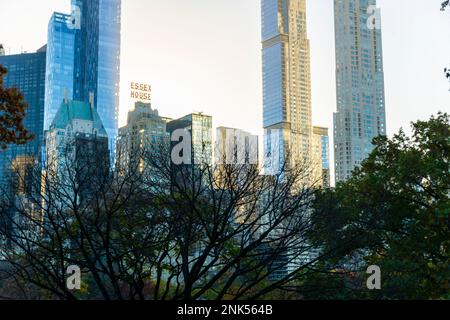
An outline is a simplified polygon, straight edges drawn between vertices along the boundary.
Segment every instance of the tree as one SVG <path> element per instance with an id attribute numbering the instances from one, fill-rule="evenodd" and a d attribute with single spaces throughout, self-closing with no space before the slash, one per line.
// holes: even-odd
<path id="1" fill-rule="evenodd" d="M 6 149 L 9 144 L 24 144 L 34 138 L 25 128 L 23 123 L 26 115 L 27 104 L 24 100 L 23 95 L 15 88 L 4 88 L 4 77 L 7 73 L 7 71 L 4 67 L 0 65 L 0 149 Z"/>
<path id="2" fill-rule="evenodd" d="M 357 240 L 335 252 L 334 258 L 328 260 L 327 270 L 343 269 L 349 272 L 364 273 L 368 265 L 377 265 L 381 267 L 383 275 L 383 290 L 369 294 L 364 287 L 360 288 L 360 297 L 368 297 L 402 299 L 431 299 L 448 298 L 450 293 L 450 199 L 450 119 L 448 114 L 441 113 L 427 121 L 418 121 L 412 125 L 413 133 L 410 139 L 401 131 L 391 139 L 381 137 L 374 139 L 375 149 L 350 180 L 337 186 L 335 190 L 323 192 L 317 199 L 313 216 L 314 224 L 320 226 L 318 230 L 329 229 L 325 234 L 317 233 L 314 240 L 326 246 L 346 239 L 356 234 L 360 235 Z"/>
<path id="3" fill-rule="evenodd" d="M 16 181 L 25 180 L 33 186 L 27 194 L 15 193 L 0 208 L 1 214 L 9 220 L 9 230 L 5 226 L 0 232 L 10 243 L 9 250 L 3 251 L 1 257 L 10 266 L 3 271 L 3 278 L 10 287 L 12 281 L 21 289 L 14 292 L 28 292 L 31 285 L 41 298 L 76 299 L 125 299 L 186 300 L 209 299 L 215 300 L 267 298 L 301 278 L 328 253 L 316 251 L 308 239 L 312 228 L 309 214 L 315 190 L 307 187 L 304 182 L 310 173 L 302 165 L 295 168 L 283 167 L 279 174 L 262 176 L 255 165 L 222 165 L 200 164 L 175 166 L 170 160 L 170 151 L 165 143 L 156 149 L 140 150 L 132 155 L 133 160 L 117 166 L 113 174 L 98 175 L 84 174 L 89 166 L 95 166 L 99 161 L 92 155 L 84 156 L 92 162 L 79 167 L 69 157 L 57 165 L 47 164 L 44 177 L 38 167 L 27 171 L 27 177 L 15 176 Z M 66 287 L 67 266 L 78 265 L 82 272 L 82 291 L 72 291 Z M 9 206 L 12 202 L 14 214 L 8 214 Z M 124 159 L 119 148 L 118 159 Z"/>

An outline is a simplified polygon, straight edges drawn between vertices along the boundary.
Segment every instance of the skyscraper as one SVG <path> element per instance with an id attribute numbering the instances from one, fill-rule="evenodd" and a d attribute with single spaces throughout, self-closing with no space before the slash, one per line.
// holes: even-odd
<path id="1" fill-rule="evenodd" d="M 106 130 L 109 138 L 109 149 L 114 155 L 115 149 L 115 143 L 118 132 L 119 91 L 120 73 L 120 56 L 121 0 L 72 0 L 74 19 L 80 18 L 79 23 L 75 23 L 75 52 L 74 75 L 74 100 L 89 102 L 90 93 L 94 93 L 94 104 Z"/>
<path id="2" fill-rule="evenodd" d="M 109 159 L 108 140 L 107 134 L 99 116 L 94 107 L 93 101 L 89 104 L 84 102 L 72 101 L 65 99 L 61 104 L 46 134 L 46 170 L 47 182 L 57 184 L 67 195 L 74 193 L 74 188 L 72 183 L 67 183 L 67 181 L 75 181 L 82 197 L 88 197 L 91 191 L 98 191 L 95 184 L 105 180 L 109 173 L 109 167 L 110 163 Z"/>
<path id="3" fill-rule="evenodd" d="M 190 154 L 186 155 L 185 154 L 179 155 L 188 161 L 183 163 L 183 165 L 192 165 L 197 166 L 212 165 L 212 117 L 201 113 L 192 113 L 181 118 L 170 122 L 167 125 L 167 130 L 171 136 L 171 140 L 176 140 L 178 136 L 176 131 L 182 131 L 184 130 L 188 133 L 190 141 L 184 141 L 184 136 L 181 142 L 190 144 Z M 172 141 L 172 145 L 178 144 L 178 140 L 176 141 Z M 186 150 L 182 149 L 184 153 Z"/>
<path id="4" fill-rule="evenodd" d="M 73 99 L 74 61 L 74 51 L 75 29 L 71 27 L 72 19 L 70 15 L 55 12 L 52 16 L 49 23 L 48 28 L 47 58 L 46 77 L 45 102 L 45 107 L 44 130 L 48 130 L 64 98 Z"/>
<path id="5" fill-rule="evenodd" d="M 4 66 L 8 72 L 4 80 L 4 87 L 16 87 L 24 96 L 25 101 L 28 105 L 24 122 L 25 128 L 35 136 L 33 140 L 24 145 L 12 145 L 6 150 L 0 150 L 0 186 L 10 185 L 6 180 L 6 176 L 11 170 L 11 166 L 17 159 L 22 158 L 33 159 L 39 163 L 41 159 L 41 151 L 43 139 L 44 108 L 45 94 L 46 47 L 46 45 L 34 53 L 27 53 L 21 54 L 0 56 L 0 64 Z"/>
<path id="6" fill-rule="evenodd" d="M 153 153 L 164 152 L 164 144 L 169 142 L 170 138 L 167 129 L 167 123 L 172 120 L 165 117 L 161 117 L 156 109 L 152 109 L 151 103 L 135 102 L 135 108 L 128 113 L 127 125 L 119 129 L 119 135 L 117 145 L 117 154 L 118 166 L 123 170 L 135 169 L 138 164 L 142 171 L 146 166 L 145 162 L 142 156 L 145 155 L 151 157 Z"/>
<path id="7" fill-rule="evenodd" d="M 258 170 L 258 159 L 259 155 L 258 142 L 258 136 L 240 129 L 224 127 L 218 127 L 216 130 L 216 137 L 214 153 L 214 176 L 216 187 L 222 189 L 228 189 L 231 179 L 235 179 L 233 182 L 237 184 L 242 183 L 250 176 L 249 172 Z M 238 210 L 245 210 L 245 205 Z"/>
<path id="8" fill-rule="evenodd" d="M 360 165 L 373 149 L 372 141 L 375 136 L 386 135 L 386 126 L 382 45 L 381 23 L 376 8 L 376 0 L 334 0 L 335 22 L 337 111 L 334 115 L 335 160 L 336 182 L 346 181 L 351 175 L 354 168 Z"/>
<path id="9" fill-rule="evenodd" d="M 306 0 L 262 0 L 262 44 L 263 74 L 263 117 L 264 127 L 266 131 L 264 145 L 267 170 L 277 172 L 280 166 L 289 158 L 288 165 L 309 165 L 311 158 L 311 139 L 312 135 L 310 57 L 310 45 L 307 36 L 306 13 Z M 266 160 L 270 159 L 269 165 Z"/>
<path id="10" fill-rule="evenodd" d="M 216 129 L 215 158 L 215 165 L 253 165 L 258 166 L 259 151 L 258 148 L 258 136 L 242 130 L 240 129 L 223 127 L 219 127 Z"/>
<path id="11" fill-rule="evenodd" d="M 176 190 L 181 187 L 184 191 L 188 190 L 193 191 L 197 187 L 201 186 L 206 187 L 209 185 L 207 170 L 212 164 L 212 117 L 201 113 L 193 113 L 167 123 L 167 129 L 171 138 L 170 146 L 171 180 L 170 187 Z"/>

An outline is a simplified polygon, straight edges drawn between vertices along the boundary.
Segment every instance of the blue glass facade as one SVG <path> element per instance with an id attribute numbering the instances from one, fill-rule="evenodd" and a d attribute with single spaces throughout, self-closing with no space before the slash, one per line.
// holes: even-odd
<path id="1" fill-rule="evenodd" d="M 334 0 L 335 18 L 336 62 L 337 112 L 334 116 L 335 158 L 336 181 L 346 181 L 351 175 L 353 170 L 360 165 L 365 158 L 370 154 L 374 147 L 372 143 L 373 138 L 380 135 L 386 135 L 386 125 L 382 44 L 381 21 L 374 25 L 368 25 L 375 14 L 376 0 Z M 381 18 L 376 15 L 376 20 Z"/>
<path id="2" fill-rule="evenodd" d="M 11 166 L 11 162 L 18 157 L 24 156 L 34 158 L 36 162 L 41 160 L 40 158 L 43 139 L 44 109 L 45 93 L 46 51 L 46 47 L 43 47 L 35 53 L 0 56 L 0 63 L 9 71 L 4 80 L 4 87 L 16 87 L 24 96 L 25 100 L 28 104 L 27 114 L 24 123 L 27 130 L 36 136 L 32 141 L 20 146 L 12 145 L 6 150 L 0 150 L 0 182 L 3 187 L 6 182 L 6 175 Z"/>
<path id="3" fill-rule="evenodd" d="M 286 121 L 286 109 L 282 107 L 284 98 L 283 85 L 283 68 L 282 66 L 283 62 L 282 43 L 277 43 L 263 50 L 263 67 L 264 71 L 263 92 L 263 99 L 264 103 L 263 112 L 263 123 L 265 128 L 281 123 Z"/>
<path id="4" fill-rule="evenodd" d="M 265 174 L 271 174 L 275 175 L 279 173 L 281 167 L 283 167 L 286 154 L 285 153 L 285 147 L 286 142 L 284 137 L 284 133 L 282 129 L 271 129 L 269 130 L 265 130 L 264 139 L 264 164 Z"/>
<path id="5" fill-rule="evenodd" d="M 90 93 L 94 93 L 94 104 L 101 118 L 109 137 L 109 148 L 114 154 L 118 129 L 120 66 L 120 54 L 121 0 L 72 0 L 72 5 L 76 7 L 81 14 L 80 28 L 76 30 L 75 35 L 74 93 L 74 100 L 89 102 Z"/>
<path id="6" fill-rule="evenodd" d="M 263 47 L 262 51 L 263 73 L 263 122 L 266 129 L 272 126 L 276 126 L 288 121 L 287 116 L 287 110 L 288 108 L 286 99 L 287 89 L 286 85 L 288 79 L 286 62 L 288 58 L 285 50 L 288 44 L 288 37 L 285 36 L 287 31 L 283 22 L 289 14 L 286 10 L 288 0 L 262 0 L 261 6 L 262 16 L 262 39 Z"/>
<path id="7" fill-rule="evenodd" d="M 264 142 L 264 167 L 267 174 L 277 174 L 280 169 L 283 165 L 284 156 L 286 148 L 283 137 L 283 123 L 287 121 L 286 116 L 287 108 L 286 103 L 285 77 L 286 75 L 284 49 L 285 44 L 281 39 L 279 27 L 278 1 L 270 0 L 263 0 L 261 5 L 262 13 L 262 37 L 263 45 L 262 54 L 263 76 L 263 125 L 265 129 Z"/>
<path id="8" fill-rule="evenodd" d="M 306 0 L 261 0 L 262 30 L 261 28 L 262 46 L 263 86 L 263 124 L 266 131 L 264 142 L 265 164 L 266 170 L 275 173 L 286 163 L 294 166 L 299 163 L 309 163 L 311 159 L 312 147 L 311 82 L 310 71 L 310 46 L 307 38 L 306 17 Z"/>
<path id="9" fill-rule="evenodd" d="M 47 60 L 45 102 L 44 130 L 48 130 L 66 94 L 68 99 L 73 99 L 74 59 L 74 50 L 75 30 L 70 27 L 71 19 L 70 15 L 59 13 L 54 13 L 51 18 L 48 27 Z"/>
<path id="10" fill-rule="evenodd" d="M 288 13 L 280 6 L 280 1 L 276 0 L 261 0 L 261 11 L 262 27 L 261 31 L 263 48 L 262 49 L 263 83 L 263 125 L 265 129 L 264 140 L 264 168 L 266 174 L 277 174 L 280 169 L 283 165 L 287 141 L 283 137 L 283 128 L 288 120 L 286 116 L 287 114 L 286 95 L 287 95 L 286 84 L 287 77 L 286 72 L 286 61 L 285 50 L 287 43 L 287 37 L 281 37 L 285 32 L 283 22 Z M 283 0 L 284 7 L 287 1 Z"/>
<path id="11" fill-rule="evenodd" d="M 261 5 L 262 17 L 262 40 L 265 41 L 270 39 L 278 35 L 281 30 L 279 30 L 279 25 L 278 20 L 280 16 L 273 13 L 278 13 L 279 7 L 279 2 L 271 0 L 263 0 Z"/>

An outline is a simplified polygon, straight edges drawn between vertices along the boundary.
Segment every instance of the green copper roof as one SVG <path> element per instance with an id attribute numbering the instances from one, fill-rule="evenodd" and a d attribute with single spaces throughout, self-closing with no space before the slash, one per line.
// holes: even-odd
<path id="1" fill-rule="evenodd" d="M 96 110 L 91 108 L 90 104 L 84 102 L 76 101 L 70 101 L 66 102 L 63 102 L 60 107 L 52 123 L 51 128 L 58 128 L 62 129 L 66 128 L 68 124 L 74 120 L 81 120 L 92 121 L 94 124 L 94 128 L 97 129 L 99 135 L 103 135 L 107 136 L 106 130 L 105 130 L 101 120 Z"/>

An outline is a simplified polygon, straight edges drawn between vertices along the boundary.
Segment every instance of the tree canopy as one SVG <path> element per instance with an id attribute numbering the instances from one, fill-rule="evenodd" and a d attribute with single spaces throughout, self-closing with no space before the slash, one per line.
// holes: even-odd
<path id="1" fill-rule="evenodd" d="M 329 262 L 330 269 L 341 268 L 356 272 L 364 271 L 370 265 L 379 265 L 383 273 L 383 290 L 374 294 L 381 298 L 408 299 L 433 299 L 449 297 L 450 291 L 450 199 L 450 119 L 448 114 L 440 113 L 428 121 L 418 121 L 412 125 L 412 137 L 407 137 L 402 130 L 391 139 L 381 137 L 374 139 L 375 149 L 349 181 L 338 185 L 336 189 L 323 192 L 317 200 L 312 224 L 329 230 L 325 233 L 317 234 L 316 242 L 326 247 L 357 234 L 359 239 L 340 249 Z"/>
<path id="2" fill-rule="evenodd" d="M 24 121 L 26 114 L 27 105 L 22 94 L 15 88 L 4 88 L 4 78 L 7 73 L 7 69 L 0 65 L 0 149 L 6 149 L 11 144 L 24 144 L 32 139 L 33 137 L 26 129 L 24 126 Z"/>

